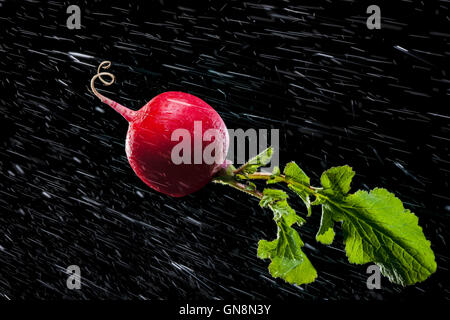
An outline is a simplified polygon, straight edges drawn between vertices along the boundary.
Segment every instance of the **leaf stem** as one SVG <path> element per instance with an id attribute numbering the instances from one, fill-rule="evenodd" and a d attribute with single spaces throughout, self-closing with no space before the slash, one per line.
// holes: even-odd
<path id="1" fill-rule="evenodd" d="M 316 192 L 323 189 L 324 188 L 315 187 L 299 183 L 288 178 L 285 175 L 281 174 L 276 176 L 277 177 L 281 179 L 280 181 L 288 184 L 293 184 L 298 187 L 300 187 L 304 189 L 309 193 L 315 195 L 319 194 Z M 271 173 L 263 172 L 254 172 L 256 173 L 246 175 L 248 178 L 254 180 L 269 180 L 273 177 Z"/>
<path id="2" fill-rule="evenodd" d="M 253 196 L 261 200 L 263 196 L 262 192 L 258 191 L 259 190 L 248 188 L 250 187 L 238 181 L 232 176 L 218 176 L 212 180 L 212 182 L 227 185 L 233 188 Z"/>

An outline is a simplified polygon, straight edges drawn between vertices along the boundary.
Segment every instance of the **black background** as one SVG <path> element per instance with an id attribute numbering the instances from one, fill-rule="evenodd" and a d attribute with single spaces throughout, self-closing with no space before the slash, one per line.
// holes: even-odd
<path id="1" fill-rule="evenodd" d="M 104 1 L 68 2 L 0 1 L 0 128 L 1 132 L 0 229 L 0 293 L 4 299 L 30 298 L 49 299 L 206 299 L 375 299 L 450 298 L 447 242 L 449 238 L 449 98 L 450 11 L 445 1 L 395 1 L 395 5 L 378 1 L 240 1 L 181 3 L 165 1 L 147 1 L 139 3 Z M 123 148 L 128 123 L 88 92 L 89 81 L 102 60 L 110 60 L 118 82 L 102 92 L 136 111 L 154 96 L 165 91 L 184 91 L 198 96 L 216 108 L 229 128 L 280 129 L 280 162 L 297 161 L 317 186 L 323 169 L 349 163 L 357 173 L 352 188 L 385 187 L 394 192 L 417 215 L 437 257 L 438 271 L 425 282 L 405 289 L 382 279 L 382 290 L 372 291 L 366 288 L 366 266 L 350 265 L 345 257 L 340 232 L 332 247 L 321 246 L 313 239 L 321 216 L 317 211 L 299 231 L 306 244 L 305 251 L 320 274 L 317 282 L 300 288 L 269 277 L 267 262 L 256 258 L 257 240 L 276 236 L 270 213 L 258 207 L 257 201 L 226 187 L 213 185 L 182 199 L 173 199 L 149 189 L 131 171 Z M 82 290 L 67 290 L 65 268 L 73 264 L 81 266 Z M 382 14 L 382 30 L 366 29 L 366 7 L 378 3 Z M 82 30 L 68 30 L 66 8 L 71 4 L 80 5 Z M 295 208 L 305 211 L 298 201 Z"/>

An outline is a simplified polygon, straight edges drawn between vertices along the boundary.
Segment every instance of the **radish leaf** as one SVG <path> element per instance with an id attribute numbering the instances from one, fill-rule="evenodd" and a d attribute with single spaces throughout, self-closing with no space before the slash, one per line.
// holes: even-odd
<path id="1" fill-rule="evenodd" d="M 294 162 L 289 162 L 286 166 L 283 172 L 288 181 L 292 183 L 288 183 L 288 187 L 298 195 L 302 200 L 307 208 L 308 216 L 312 215 L 311 214 L 311 204 L 309 194 L 304 187 L 310 187 L 310 179 L 298 165 Z M 300 183 L 301 187 L 297 185 Z"/>
<path id="2" fill-rule="evenodd" d="M 379 266 L 382 274 L 388 277 L 392 282 L 404 285 L 408 285 L 423 281 L 436 271 L 436 264 L 434 254 L 430 247 L 430 243 L 425 237 L 422 229 L 418 224 L 418 218 L 411 212 L 404 208 L 401 201 L 385 189 L 377 188 L 369 192 L 359 190 L 353 194 L 346 194 L 350 189 L 350 182 L 354 174 L 349 166 L 333 168 L 323 174 L 321 180 L 324 187 L 321 193 L 327 196 L 323 205 L 322 220 L 318 235 L 318 241 L 325 243 L 331 243 L 333 234 L 332 227 L 333 221 L 342 221 L 346 254 L 351 263 L 362 264 L 373 262 Z"/>
<path id="3" fill-rule="evenodd" d="M 313 282 L 317 276 L 317 272 L 301 249 L 304 244 L 296 230 L 291 227 L 296 223 L 300 225 L 306 221 L 298 216 L 292 208 L 288 205 L 287 200 L 288 196 L 284 191 L 272 189 L 265 189 L 260 204 L 263 207 L 270 207 L 274 214 L 274 219 L 277 225 L 277 239 L 272 241 L 260 240 L 258 247 L 258 257 L 262 259 L 271 259 L 272 261 L 268 268 L 273 277 L 279 277 L 290 283 L 299 285 Z"/>
<path id="4" fill-rule="evenodd" d="M 308 217 L 311 212 L 311 206 L 322 205 L 322 215 L 319 229 L 315 239 L 322 244 L 329 245 L 333 243 L 335 237 L 334 224 L 341 221 L 346 254 L 349 261 L 356 264 L 375 263 L 380 267 L 381 272 L 392 282 L 403 285 L 409 285 L 423 281 L 436 271 L 437 266 L 430 242 L 426 238 L 416 216 L 404 207 L 402 202 L 386 189 L 376 188 L 370 192 L 360 191 L 349 193 L 354 172 L 350 166 L 334 167 L 324 172 L 321 177 L 322 188 L 310 186 L 310 178 L 292 161 L 286 167 L 282 174 L 277 166 L 271 174 L 256 171 L 257 167 L 246 165 L 236 170 L 222 172 L 227 178 L 215 178 L 216 182 L 223 183 L 260 199 L 260 206 L 272 209 L 277 227 L 277 239 L 270 241 L 260 239 L 258 247 L 258 257 L 262 259 L 271 259 L 269 270 L 274 277 L 279 277 L 290 283 L 303 284 L 312 282 L 317 276 L 317 272 L 302 250 L 304 244 L 293 225 L 302 225 L 305 221 L 287 204 L 288 196 L 285 191 L 267 188 L 260 192 L 255 184 L 249 184 L 250 180 L 264 180 L 269 184 L 283 182 L 302 199 L 308 209 Z M 268 163 L 266 159 L 271 156 L 271 151 L 261 154 L 257 164 Z M 310 202 L 311 195 L 315 197 L 314 202 Z"/>
<path id="5" fill-rule="evenodd" d="M 316 236 L 316 240 L 321 243 L 327 245 L 333 244 L 332 243 L 334 239 L 335 233 L 333 229 L 334 223 L 332 219 L 332 213 L 327 206 L 322 206 L 322 214 L 320 226 L 319 230 Z"/>
<path id="6" fill-rule="evenodd" d="M 253 158 L 251 159 L 239 168 L 237 170 L 238 173 L 245 175 L 255 173 L 259 167 L 263 167 L 270 163 L 271 158 L 274 150 L 272 147 L 269 147 Z"/>
<path id="7" fill-rule="evenodd" d="M 286 177 L 296 182 L 309 186 L 310 184 L 310 179 L 298 165 L 294 162 L 289 162 L 286 166 L 283 173 L 284 173 Z"/>
<path id="8" fill-rule="evenodd" d="M 355 174 L 351 167 L 346 165 L 346 166 L 337 167 L 333 167 L 324 172 L 321 177 L 321 183 L 324 189 L 322 193 L 331 195 L 336 198 L 340 198 L 349 192 L 350 188 L 351 181 Z"/>

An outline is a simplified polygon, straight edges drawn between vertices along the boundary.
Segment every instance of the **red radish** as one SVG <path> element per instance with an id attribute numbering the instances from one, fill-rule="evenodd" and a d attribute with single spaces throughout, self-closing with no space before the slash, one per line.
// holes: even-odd
<path id="1" fill-rule="evenodd" d="M 98 78 L 106 85 L 111 85 L 114 81 L 114 75 L 107 72 L 100 72 L 101 68 L 108 69 L 111 64 L 108 60 L 100 64 L 97 74 L 91 79 L 91 87 L 94 94 L 104 103 L 108 104 L 125 118 L 130 123 L 126 139 L 126 153 L 131 166 L 139 178 L 149 186 L 158 191 L 171 196 L 178 197 L 187 195 L 200 189 L 209 182 L 225 161 L 229 144 L 229 137 L 225 123 L 216 111 L 204 101 L 190 94 L 179 92 L 167 92 L 160 94 L 155 97 L 138 111 L 133 111 L 98 93 L 94 86 L 94 81 Z M 200 145 L 202 154 L 204 149 L 212 143 L 219 144 L 221 152 L 214 163 L 209 164 L 202 160 L 188 163 L 175 164 L 171 157 L 172 149 L 180 142 L 172 140 L 172 133 L 177 129 L 187 130 L 191 135 L 191 147 L 194 151 L 195 136 L 199 133 L 194 131 L 194 122 L 201 122 L 201 129 L 205 132 L 209 129 L 215 130 L 218 134 L 212 137 L 212 141 L 203 141 L 202 136 Z M 108 76 L 110 81 L 104 80 L 101 76 Z M 192 159 L 195 152 L 191 152 Z"/>

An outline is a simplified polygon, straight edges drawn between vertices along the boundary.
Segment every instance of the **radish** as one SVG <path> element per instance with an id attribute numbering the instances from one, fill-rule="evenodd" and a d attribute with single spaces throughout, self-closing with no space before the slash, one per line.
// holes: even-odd
<path id="1" fill-rule="evenodd" d="M 264 181 L 272 186 L 283 183 L 305 203 L 308 218 L 314 206 L 321 206 L 322 217 L 316 240 L 325 245 L 331 245 L 335 239 L 334 223 L 342 222 L 345 251 L 350 262 L 360 264 L 375 263 L 390 281 L 405 286 L 423 281 L 436 271 L 437 266 L 434 254 L 418 222 L 418 218 L 409 210 L 405 209 L 401 201 L 386 189 L 376 188 L 369 192 L 361 190 L 351 193 L 351 182 L 355 174 L 350 166 L 333 167 L 322 174 L 320 180 L 322 187 L 313 187 L 307 174 L 294 162 L 287 163 L 282 173 L 278 166 L 270 173 L 257 171 L 271 161 L 273 148 L 269 148 L 237 169 L 225 160 L 229 144 L 228 131 L 221 117 L 204 101 L 190 94 L 179 92 L 165 92 L 155 97 L 138 111 L 133 111 L 99 94 L 94 87 L 94 82 L 98 77 L 106 86 L 114 83 L 114 75 L 99 70 L 111 67 L 107 60 L 98 67 L 98 73 L 91 79 L 91 88 L 95 95 L 122 115 L 130 123 L 126 141 L 126 153 L 131 166 L 140 179 L 153 189 L 174 197 L 181 197 L 196 191 L 211 181 L 229 186 L 259 199 L 260 206 L 273 211 L 273 219 L 277 226 L 277 237 L 271 241 L 264 239 L 259 241 L 257 254 L 260 259 L 270 259 L 269 271 L 273 277 L 279 277 L 290 283 L 299 285 L 313 282 L 317 277 L 316 270 L 302 249 L 305 245 L 293 225 L 302 226 L 306 221 L 288 204 L 289 194 L 279 188 L 264 188 L 261 192 L 253 181 Z M 209 162 L 208 151 L 214 151 L 215 161 Z M 183 155 L 174 159 L 174 151 L 183 151 Z M 173 137 L 183 137 L 181 144 Z M 104 80 L 102 76 L 108 76 L 110 81 Z M 206 129 L 205 136 L 200 132 Z"/>
<path id="2" fill-rule="evenodd" d="M 129 163 L 139 178 L 150 187 L 162 193 L 175 197 L 181 197 L 192 193 L 200 189 L 208 183 L 225 162 L 229 144 L 229 137 L 225 123 L 216 111 L 204 101 L 193 95 L 181 92 L 165 92 L 156 96 L 138 111 L 133 111 L 102 95 L 95 89 L 94 82 L 98 78 L 106 85 L 111 85 L 115 79 L 113 74 L 106 72 L 100 72 L 100 68 L 107 69 L 112 65 L 109 61 L 103 61 L 98 68 L 98 72 L 91 80 L 91 88 L 94 94 L 104 103 L 110 106 L 124 117 L 129 123 L 125 149 Z M 194 141 L 187 142 L 194 152 L 190 153 L 192 161 L 175 164 L 171 156 L 173 148 L 179 143 L 173 139 L 173 133 L 178 130 L 190 133 Z M 206 148 L 210 144 L 218 146 L 219 150 L 213 163 L 208 163 L 201 159 L 193 158 L 200 152 L 202 156 Z M 207 141 L 197 131 L 199 122 L 201 125 L 201 129 L 206 132 L 211 129 L 217 133 Z M 108 76 L 110 80 L 105 80 L 102 76 Z M 196 147 L 201 149 L 197 152 Z"/>

